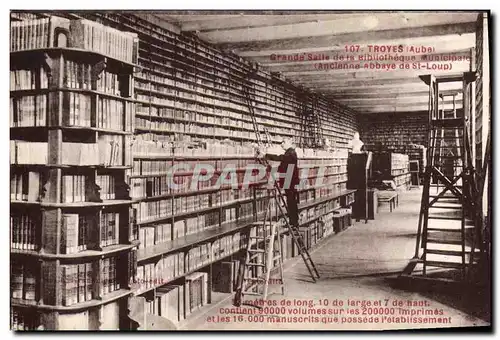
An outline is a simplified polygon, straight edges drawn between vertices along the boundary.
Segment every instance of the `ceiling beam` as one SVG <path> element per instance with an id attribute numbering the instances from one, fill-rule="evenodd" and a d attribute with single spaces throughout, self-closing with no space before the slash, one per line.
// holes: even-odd
<path id="1" fill-rule="evenodd" d="M 348 106 L 360 114 L 367 113 L 380 113 L 399 112 L 428 111 L 428 105 L 417 104 L 413 105 L 405 104 L 403 105 L 395 105 L 391 106 L 387 105 L 388 106 L 380 105 L 372 105 L 369 107 L 364 107 Z M 447 104 L 445 107 L 446 110 L 450 110 L 454 108 L 452 104 Z"/>
<path id="2" fill-rule="evenodd" d="M 345 90 L 334 93 L 330 92 L 324 93 L 330 98 L 336 100 L 352 100 L 350 99 L 365 100 L 371 98 L 384 98 L 393 99 L 407 97 L 415 97 L 428 96 L 429 91 L 423 91 L 420 89 L 413 89 L 415 88 L 404 91 L 391 91 L 383 90 L 379 91 L 363 92 Z"/>
<path id="3" fill-rule="evenodd" d="M 208 15 L 204 19 L 187 21 L 183 22 L 182 16 L 173 16 L 173 19 L 182 22 L 181 27 L 183 31 L 196 31 L 206 33 L 216 30 L 224 30 L 259 27 L 270 27 L 278 25 L 298 24 L 307 23 L 317 23 L 317 22 L 334 20 L 340 17 L 346 18 L 350 16 L 351 20 L 366 14 L 320 14 L 298 15 L 292 12 L 288 15 L 257 15 L 251 14 L 233 15 L 224 19 L 219 15 L 212 16 Z"/>
<path id="4" fill-rule="evenodd" d="M 373 108 L 377 106 L 386 106 L 390 107 L 395 106 L 402 107 L 425 106 L 428 110 L 428 97 L 427 100 L 420 102 L 405 103 L 397 104 L 399 103 L 389 104 L 391 103 L 386 104 L 382 104 L 360 103 L 352 103 L 346 106 L 357 110 Z M 443 105 L 447 107 L 453 108 L 453 100 L 448 100 L 443 103 L 440 102 L 439 109 L 441 109 Z M 459 101 L 455 101 L 455 108 L 460 109 L 462 105 L 462 100 L 457 100 Z"/>
<path id="5" fill-rule="evenodd" d="M 287 39 L 308 38 L 330 36 L 363 32 L 364 34 L 373 31 L 383 31 L 407 29 L 462 23 L 476 22 L 477 18 L 477 14 L 464 12 L 456 12 L 452 13 L 440 12 L 417 13 L 413 12 L 408 12 L 404 13 L 383 13 L 363 14 L 359 17 L 355 19 L 349 16 L 340 15 L 333 20 L 322 21 L 318 20 L 312 22 L 285 24 L 277 24 L 273 26 L 261 27 L 250 27 L 230 29 L 227 30 L 221 29 L 200 33 L 200 37 L 204 40 L 216 43 L 242 43 L 266 41 L 274 41 Z"/>
<path id="6" fill-rule="evenodd" d="M 230 50 L 237 54 L 246 51 L 263 50 L 274 51 L 300 49 L 323 48 L 330 48 L 333 46 L 341 47 L 345 44 L 365 44 L 382 40 L 391 39 L 403 39 L 421 37 L 449 35 L 457 35 L 475 32 L 476 26 L 475 21 L 470 23 L 450 24 L 389 30 L 348 33 L 337 35 L 331 35 L 290 39 L 272 40 L 248 42 L 229 43 L 225 42 L 217 44 L 223 49 Z"/>
<path id="7" fill-rule="evenodd" d="M 337 101 L 347 105 L 363 105 L 367 104 L 378 105 L 387 105 L 410 104 L 427 104 L 429 101 L 429 96 L 424 94 L 420 94 L 419 96 L 401 96 L 390 98 L 379 97 L 377 98 L 360 97 L 356 98 L 340 98 L 334 99 Z M 445 97 L 444 103 L 453 103 L 452 97 Z M 458 105 L 457 103 L 461 103 L 462 97 L 457 96 L 455 102 Z M 439 100 L 440 105 L 444 101 Z"/>
<path id="8" fill-rule="evenodd" d="M 398 85 L 408 86 L 413 85 L 426 85 L 418 77 L 412 78 L 408 78 L 380 79 L 358 79 L 360 80 L 347 78 L 345 79 L 339 78 L 319 77 L 311 78 L 307 78 L 303 79 L 298 77 L 289 77 L 288 79 L 291 81 L 309 86 L 341 87 L 352 87 L 375 86 L 390 86 L 394 87 Z"/>
<path id="9" fill-rule="evenodd" d="M 389 79 L 391 80 L 384 79 L 384 81 L 373 80 L 355 81 L 344 81 L 340 80 L 322 81 L 295 81 L 293 82 L 308 88 L 314 88 L 321 89 L 325 91 L 335 92 L 349 90 L 353 90 L 362 92 L 366 92 L 374 90 L 381 90 L 388 91 L 392 89 L 428 89 L 427 85 L 421 81 L 416 79 L 406 79 L 405 81 Z M 458 83 L 443 83 L 439 85 L 440 89 L 445 90 L 458 89 L 462 88 L 462 85 Z"/>

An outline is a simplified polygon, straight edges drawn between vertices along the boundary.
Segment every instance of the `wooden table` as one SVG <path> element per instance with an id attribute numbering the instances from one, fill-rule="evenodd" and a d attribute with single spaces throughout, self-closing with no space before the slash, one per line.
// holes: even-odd
<path id="1" fill-rule="evenodd" d="M 398 192 L 394 191 L 379 191 L 378 198 L 378 203 L 389 203 L 390 208 L 390 212 L 392 212 L 393 208 L 394 207 L 398 206 L 399 202 L 398 203 L 399 197 Z"/>

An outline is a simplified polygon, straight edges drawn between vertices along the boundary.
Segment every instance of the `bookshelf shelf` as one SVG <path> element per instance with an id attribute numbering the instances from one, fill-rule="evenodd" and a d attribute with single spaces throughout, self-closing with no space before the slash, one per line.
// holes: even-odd
<path id="1" fill-rule="evenodd" d="M 159 279 L 160 283 L 155 284 L 150 287 L 143 288 L 139 288 L 134 291 L 134 295 L 142 295 L 155 290 L 170 283 L 183 278 L 213 264 L 214 263 L 222 260 L 240 251 L 242 249 L 237 249 L 230 252 L 223 256 L 216 259 L 216 260 L 204 262 L 205 263 L 198 264 L 193 268 L 184 272 L 185 273 L 177 275 L 170 277 Z"/>
<path id="2" fill-rule="evenodd" d="M 213 160 L 236 159 L 255 159 L 255 156 L 243 155 L 237 155 L 239 154 L 231 155 L 224 155 L 216 156 L 218 155 L 204 156 L 200 155 L 198 156 L 180 155 L 164 156 L 160 155 L 156 156 L 138 154 L 134 154 L 134 159 L 139 160 L 145 159 L 162 160 L 175 160 L 179 161 L 188 160 Z"/>
<path id="3" fill-rule="evenodd" d="M 88 89 L 79 88 L 59 87 L 53 87 L 49 88 L 31 89 L 26 89 L 10 90 L 10 97 L 15 97 L 31 95 L 35 95 L 46 94 L 54 92 L 67 92 L 97 95 L 100 97 L 114 99 L 118 101 L 134 103 L 138 101 L 132 98 L 124 97 L 105 92 Z"/>
<path id="4" fill-rule="evenodd" d="M 132 166 L 115 166 L 93 165 L 79 165 L 57 164 L 15 164 L 11 163 L 10 166 L 16 168 L 31 168 L 36 169 L 49 168 L 60 169 L 58 168 L 65 169 L 74 169 L 81 168 L 103 170 L 127 170 L 132 168 Z"/>
<path id="5" fill-rule="evenodd" d="M 180 134 L 192 136 L 203 137 L 213 139 L 218 139 L 218 138 L 222 139 L 231 138 L 236 140 L 251 141 L 257 141 L 257 138 L 248 137 L 233 135 L 228 135 L 204 133 L 196 133 L 185 131 L 170 130 L 168 131 L 161 129 L 146 128 L 136 127 L 136 132 L 148 133 L 153 132 L 158 134 L 167 135 Z"/>
<path id="6" fill-rule="evenodd" d="M 140 243 L 134 236 L 135 226 L 132 205 L 136 202 L 128 197 L 127 173 L 132 167 L 130 140 L 135 119 L 133 76 L 138 67 L 135 63 L 138 43 L 136 34 L 120 32 L 85 20 L 47 16 L 36 19 L 23 20 L 11 23 L 10 83 L 11 181 L 11 249 L 14 286 L 11 301 L 15 317 L 25 318 L 18 309 L 33 309 L 40 319 L 30 321 L 30 327 L 46 329 L 73 328 L 76 317 L 85 320 L 81 313 L 101 313 L 111 305 L 123 317 L 127 312 L 122 302 L 131 294 L 128 283 L 134 276 L 134 254 Z M 90 326 L 89 319 L 83 328 L 101 327 L 102 317 L 96 316 L 96 325 Z"/>
<path id="7" fill-rule="evenodd" d="M 104 62 L 116 65 L 123 69 L 123 72 L 133 73 L 138 71 L 138 66 L 137 64 L 119 60 L 104 54 L 83 49 L 67 47 L 52 47 L 48 48 L 26 49 L 18 51 L 11 51 L 11 59 L 38 58 L 41 60 L 45 60 L 46 56 L 66 54 L 75 56 L 88 62 L 89 59 L 96 63 L 100 62 Z"/>
<path id="8" fill-rule="evenodd" d="M 346 190 L 339 193 L 338 193 L 325 197 L 313 202 L 307 202 L 303 204 L 299 204 L 298 209 L 299 207 L 299 211 L 301 210 L 308 209 L 317 205 L 322 204 L 334 199 L 354 193 L 357 190 Z"/>
<path id="9" fill-rule="evenodd" d="M 36 257 L 42 259 L 55 259 L 66 260 L 87 259 L 107 256 L 131 250 L 139 245 L 139 241 L 134 241 L 130 244 L 123 244 L 108 246 L 101 249 L 103 250 L 87 250 L 76 253 L 68 254 L 52 254 L 26 250 L 15 249 L 11 249 L 11 254 L 16 255 L 20 255 L 31 256 Z"/>
<path id="10" fill-rule="evenodd" d="M 133 293 L 130 289 L 121 289 L 104 295 L 102 299 L 91 300 L 69 306 L 57 306 L 42 304 L 33 303 L 27 302 L 23 300 L 17 299 L 11 299 L 11 303 L 13 307 L 30 308 L 35 308 L 41 310 L 67 312 L 74 312 L 84 310 L 101 306 L 125 297 L 127 297 Z"/>
<path id="11" fill-rule="evenodd" d="M 156 257 L 183 249 L 199 243 L 201 243 L 235 231 L 238 231 L 247 227 L 256 219 L 252 216 L 252 217 L 237 221 L 226 223 L 220 226 L 201 231 L 195 234 L 188 235 L 162 244 L 158 244 L 152 247 L 139 249 L 137 253 L 138 262 L 142 262 L 151 258 Z"/>

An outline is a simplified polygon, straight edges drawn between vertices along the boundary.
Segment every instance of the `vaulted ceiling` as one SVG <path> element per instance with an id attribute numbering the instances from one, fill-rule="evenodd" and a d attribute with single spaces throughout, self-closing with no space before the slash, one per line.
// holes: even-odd
<path id="1" fill-rule="evenodd" d="M 442 75 L 456 75 L 470 70 L 471 48 L 475 47 L 475 34 L 478 12 L 398 12 L 266 11 L 235 12 L 165 11 L 153 13 L 155 17 L 178 27 L 181 31 L 195 33 L 203 40 L 217 46 L 223 50 L 254 61 L 271 72 L 278 72 L 291 82 L 345 104 L 361 113 L 422 111 L 427 110 L 428 96 L 428 87 L 419 79 L 419 75 L 429 74 Z M 393 59 L 373 60 L 372 65 L 378 64 L 379 69 L 364 68 L 368 57 L 385 57 L 389 55 Z M 463 84 L 458 82 L 446 84 L 443 90 L 459 90 Z M 462 60 L 429 62 L 429 58 L 454 58 Z M 444 102 L 445 108 L 451 108 L 453 104 L 452 97 L 447 97 Z M 458 94 L 455 104 L 461 107 L 461 98 Z M 407 61 L 394 60 L 396 56 Z"/>

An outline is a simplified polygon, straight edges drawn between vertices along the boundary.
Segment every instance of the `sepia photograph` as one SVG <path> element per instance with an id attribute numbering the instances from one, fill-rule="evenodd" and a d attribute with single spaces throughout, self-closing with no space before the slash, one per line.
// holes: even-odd
<path id="1" fill-rule="evenodd" d="M 491 70 L 492 20 L 488 10 L 22 10 L 10 10 L 9 156 L 10 160 L 10 328 L 11 332 L 82 331 L 156 331 L 162 332 L 213 331 L 395 331 L 434 330 L 492 332 L 492 137 Z"/>

